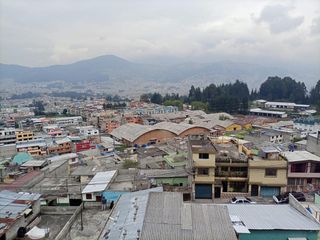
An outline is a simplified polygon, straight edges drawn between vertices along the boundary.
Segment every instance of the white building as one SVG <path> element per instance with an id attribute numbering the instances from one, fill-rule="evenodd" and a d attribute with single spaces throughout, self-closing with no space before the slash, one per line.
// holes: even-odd
<path id="1" fill-rule="evenodd" d="M 269 109 L 286 110 L 292 111 L 295 110 L 305 110 L 309 108 L 310 106 L 311 105 L 299 104 L 298 104 L 290 102 L 266 102 L 265 105 L 265 107 Z"/>
<path id="2" fill-rule="evenodd" d="M 70 126 L 74 126 L 81 125 L 83 121 L 82 117 L 80 116 L 75 116 L 73 117 L 65 117 L 55 118 L 54 117 L 53 122 L 56 124 L 60 127 Z"/>
<path id="3" fill-rule="evenodd" d="M 82 191 L 82 200 L 84 201 L 99 202 L 101 201 L 102 192 L 106 191 L 117 175 L 117 170 L 111 170 L 113 171 L 99 172 L 97 173 Z"/>
<path id="4" fill-rule="evenodd" d="M 77 128 L 79 131 L 80 135 L 88 137 L 89 136 L 99 136 L 99 130 L 95 128 L 92 126 L 83 126 L 81 127 L 77 127 Z"/>
<path id="5" fill-rule="evenodd" d="M 15 131 L 16 132 L 14 128 L 0 128 L 0 145 L 12 144 L 16 143 L 16 135 Z"/>
<path id="6" fill-rule="evenodd" d="M 320 119 L 308 118 L 299 118 L 294 120 L 294 126 L 293 124 L 294 129 L 300 130 L 301 131 L 306 133 L 304 134 L 313 133 L 318 133 L 316 132 L 320 131 Z"/>
<path id="7" fill-rule="evenodd" d="M 249 113 L 252 115 L 265 117 L 282 118 L 286 118 L 287 116 L 288 115 L 284 112 L 276 111 L 271 111 L 265 110 L 258 108 L 253 108 L 255 109 L 250 109 Z"/>

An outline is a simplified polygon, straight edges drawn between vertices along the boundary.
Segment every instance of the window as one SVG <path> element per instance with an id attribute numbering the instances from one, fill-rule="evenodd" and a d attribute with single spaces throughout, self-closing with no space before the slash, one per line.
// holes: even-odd
<path id="1" fill-rule="evenodd" d="M 92 199 L 92 194 L 88 193 L 87 195 L 86 193 L 86 199 Z"/>
<path id="2" fill-rule="evenodd" d="M 199 159 L 209 159 L 209 154 L 207 153 L 199 153 Z"/>
<path id="3" fill-rule="evenodd" d="M 265 176 L 268 177 L 276 177 L 277 175 L 277 169 L 272 168 L 269 168 L 265 169 Z"/>
<path id="4" fill-rule="evenodd" d="M 209 169 L 207 168 L 198 168 L 198 175 L 209 175 Z"/>

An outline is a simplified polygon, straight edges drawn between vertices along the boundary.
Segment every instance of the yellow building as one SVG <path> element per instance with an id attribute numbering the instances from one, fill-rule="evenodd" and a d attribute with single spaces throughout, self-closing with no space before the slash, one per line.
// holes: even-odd
<path id="1" fill-rule="evenodd" d="M 31 131 L 17 130 L 16 133 L 16 141 L 18 142 L 32 140 L 34 136 L 33 132 Z"/>
<path id="2" fill-rule="evenodd" d="M 278 157 L 275 157 L 276 153 L 274 151 L 273 155 L 266 155 L 266 158 L 257 157 L 253 157 L 253 160 L 249 160 L 249 191 L 252 196 L 256 196 L 269 197 L 280 194 L 280 193 L 285 191 L 287 183 L 287 161 L 283 160 Z M 271 160 L 268 156 L 273 156 Z"/>
<path id="3" fill-rule="evenodd" d="M 203 136 L 189 136 L 189 161 L 193 170 L 194 174 L 191 178 L 192 188 L 192 199 L 213 199 L 214 197 L 215 168 L 215 155 L 216 151 L 210 140 Z"/>

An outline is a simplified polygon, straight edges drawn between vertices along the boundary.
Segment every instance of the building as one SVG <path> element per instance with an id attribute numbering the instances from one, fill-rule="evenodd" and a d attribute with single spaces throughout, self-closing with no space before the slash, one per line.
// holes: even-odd
<path id="1" fill-rule="evenodd" d="M 141 240 L 169 240 L 167 239 L 178 240 L 182 239 L 189 240 L 197 239 L 214 240 L 235 240 L 237 239 L 226 205 L 206 204 L 200 204 L 187 202 L 183 202 L 182 194 L 178 193 L 164 192 L 150 192 L 142 228 L 141 229 Z"/>
<path id="2" fill-rule="evenodd" d="M 13 240 L 17 238 L 17 233 L 20 228 L 25 228 L 33 221 L 37 218 L 40 213 L 40 194 L 30 193 L 21 192 L 17 193 L 5 190 L 0 191 L 0 205 L 1 209 L 0 216 L 0 239 Z"/>
<path id="3" fill-rule="evenodd" d="M 231 140 L 227 139 L 220 138 L 214 141 L 214 146 L 217 151 L 215 159 L 215 198 L 223 197 L 229 193 L 248 193 L 248 157 L 242 152 L 241 145 Z"/>
<path id="4" fill-rule="evenodd" d="M 110 185 L 117 175 L 117 170 L 111 170 L 113 171 L 99 172 L 92 178 L 92 179 L 85 187 L 82 191 L 82 200 L 84 201 L 88 201 L 92 202 L 92 201 L 96 202 L 100 202 L 101 200 L 102 192 L 106 191 Z"/>
<path id="5" fill-rule="evenodd" d="M 32 131 L 16 130 L 16 140 L 17 142 L 24 141 L 32 140 L 34 136 L 33 132 Z"/>
<path id="6" fill-rule="evenodd" d="M 319 189 L 320 185 L 320 157 L 311 153 L 307 151 L 287 151 L 281 153 L 281 157 L 288 161 L 288 191 L 306 191 L 315 190 Z"/>
<path id="7" fill-rule="evenodd" d="M 270 109 L 282 110 L 289 111 L 303 111 L 307 110 L 310 106 L 311 105 L 299 104 L 298 104 L 290 102 L 266 102 L 265 104 L 265 108 Z"/>
<path id="8" fill-rule="evenodd" d="M 76 153 L 68 153 L 64 154 L 47 158 L 50 163 L 56 162 L 67 161 L 69 166 L 73 166 L 77 165 L 79 161 L 78 156 Z"/>
<path id="9" fill-rule="evenodd" d="M 13 159 L 11 163 L 11 164 L 15 165 L 19 165 L 19 166 L 26 162 L 31 161 L 29 160 L 33 160 L 32 156 L 27 152 L 20 152 L 16 154 Z"/>
<path id="10" fill-rule="evenodd" d="M 83 126 L 81 127 L 77 127 L 77 131 L 78 130 L 80 135 L 87 137 L 94 136 L 99 136 L 99 130 L 95 128 L 92 126 Z"/>
<path id="11" fill-rule="evenodd" d="M 278 143 L 283 143 L 284 139 L 284 136 L 282 132 L 280 131 L 273 130 L 269 129 L 262 129 L 260 130 L 252 131 L 248 133 L 245 137 L 246 140 L 253 142 L 257 142 L 257 141 L 261 142 Z"/>
<path id="12" fill-rule="evenodd" d="M 31 154 L 33 156 L 39 156 L 46 155 L 47 153 L 47 145 L 44 139 L 33 139 L 33 140 L 17 142 L 16 145 L 17 152 L 27 152 Z"/>
<path id="13" fill-rule="evenodd" d="M 81 116 L 75 116 L 73 117 L 63 117 L 55 118 L 51 119 L 52 122 L 60 127 L 73 126 L 78 126 L 82 124 L 83 120 Z"/>
<path id="14" fill-rule="evenodd" d="M 115 138 L 119 140 L 128 145 L 135 145 L 154 144 L 168 141 L 177 137 L 181 137 L 183 138 L 189 135 L 198 134 L 210 134 L 210 129 L 201 126 L 188 124 L 180 124 L 168 122 L 162 122 L 151 126 L 149 125 L 131 124 L 127 124 L 123 125 L 112 131 L 111 135 Z"/>
<path id="15" fill-rule="evenodd" d="M 48 161 L 46 160 L 31 160 L 26 162 L 22 164 L 21 163 L 20 169 L 27 172 L 35 171 L 39 171 L 48 165 Z"/>
<path id="16" fill-rule="evenodd" d="M 272 147 L 264 147 L 259 149 L 258 148 L 258 153 L 254 156 L 253 151 L 249 150 L 250 151 L 249 170 L 248 174 L 249 178 L 249 193 L 253 196 L 272 197 L 273 195 L 277 195 L 286 190 L 287 182 L 287 161 L 286 161 L 279 157 L 280 152 L 276 148 Z"/>
<path id="17" fill-rule="evenodd" d="M 253 108 L 255 109 L 250 109 L 249 112 L 250 115 L 260 116 L 264 117 L 281 118 L 286 118 L 287 116 L 286 112 L 279 111 L 275 111 L 265 110 L 258 108 Z"/>
<path id="18" fill-rule="evenodd" d="M 189 180 L 191 184 L 192 188 L 192 199 L 214 199 L 215 187 L 214 185 L 215 181 L 215 160 L 217 151 L 209 139 L 204 136 L 190 136 L 188 140 L 189 156 L 189 169 L 192 169 L 193 175 L 189 176 Z"/>
<path id="19" fill-rule="evenodd" d="M 13 128 L 0 128 L 0 145 L 15 144 L 16 142 L 16 138 L 15 129 Z"/>
<path id="20" fill-rule="evenodd" d="M 320 156 L 320 132 L 319 132 L 315 134 L 309 134 L 307 137 L 306 150 L 318 156 Z"/>
<path id="21" fill-rule="evenodd" d="M 56 154 L 60 155 L 62 154 L 71 153 L 72 151 L 72 143 L 70 139 L 68 138 L 65 138 L 61 139 L 55 140 L 51 143 L 53 144 L 48 145 L 48 146 L 47 150 L 49 155 Z"/>
<path id="22" fill-rule="evenodd" d="M 101 126 L 101 130 L 106 132 L 110 134 L 113 130 L 119 127 L 120 127 L 120 122 L 116 120 L 105 120 L 107 121 L 102 121 Z"/>
<path id="23" fill-rule="evenodd" d="M 317 236 L 320 229 L 320 225 L 312 215 L 292 196 L 290 196 L 289 204 L 276 205 L 246 204 L 228 204 L 227 206 L 231 219 L 238 219 L 238 221 L 233 223 L 239 240 L 291 240 L 301 240 L 299 239 L 317 240 Z"/>
<path id="24" fill-rule="evenodd" d="M 107 239 L 112 240 L 118 240 L 122 238 L 124 240 L 134 240 L 138 239 L 141 235 L 141 231 L 143 227 L 144 218 L 146 210 L 150 192 L 161 192 L 163 191 L 162 187 L 158 187 L 140 191 L 124 193 L 117 202 L 103 230 L 100 235 L 99 240 L 103 240 Z"/>

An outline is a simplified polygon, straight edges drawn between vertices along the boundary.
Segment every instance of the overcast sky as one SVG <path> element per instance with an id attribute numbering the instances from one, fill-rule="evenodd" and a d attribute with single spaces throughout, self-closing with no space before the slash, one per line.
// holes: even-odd
<path id="1" fill-rule="evenodd" d="M 219 1 L 157 0 L 53 0 L 0 0 L 1 37 L 0 42 L 0 62 L 33 66 L 44 66 L 54 64 L 62 64 L 106 54 L 113 54 L 131 60 L 143 62 L 198 61 L 206 62 L 227 60 L 284 66 L 294 66 L 298 64 L 305 66 L 319 66 L 320 58 L 320 0 L 275 1 L 268 0 L 223 0 Z"/>

